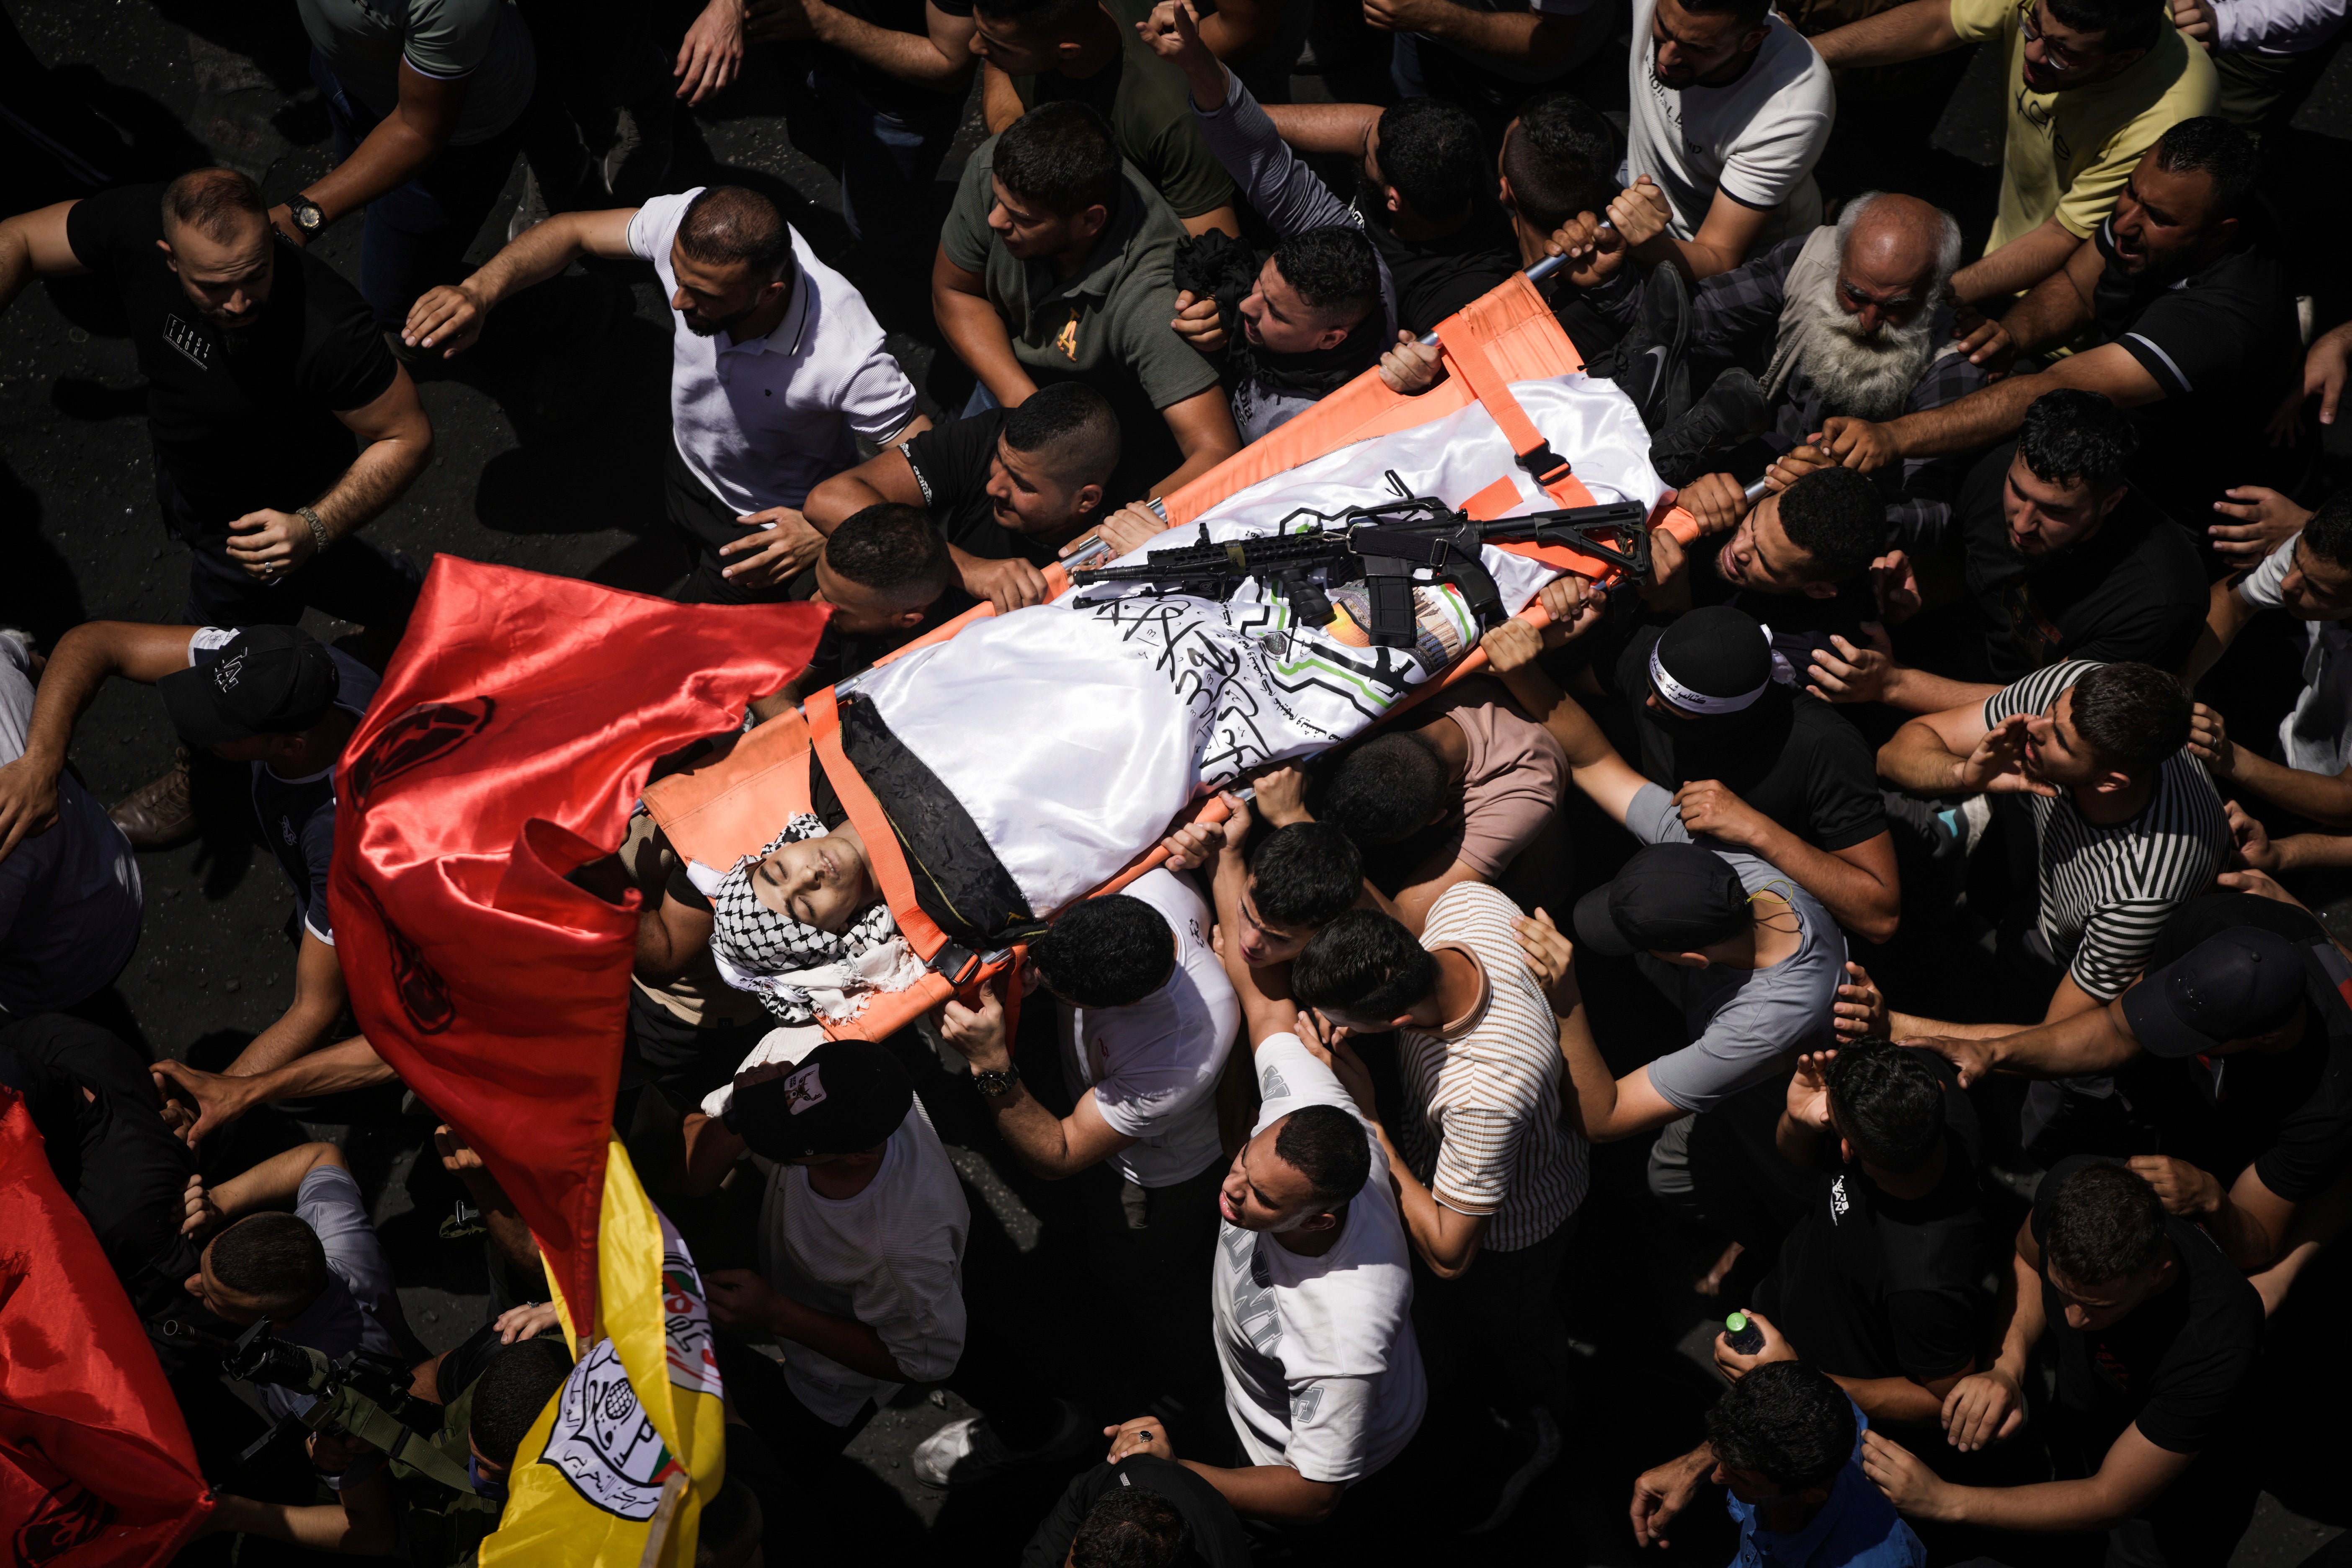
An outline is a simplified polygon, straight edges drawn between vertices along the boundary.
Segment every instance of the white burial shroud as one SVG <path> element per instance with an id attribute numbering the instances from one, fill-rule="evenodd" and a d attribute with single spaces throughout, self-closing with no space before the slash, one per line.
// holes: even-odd
<path id="1" fill-rule="evenodd" d="M 1146 590 L 1109 603 L 1077 608 L 1078 589 L 1054 603 L 977 622 L 947 641 L 917 650 L 849 683 L 960 800 L 1034 911 L 1046 914 L 1097 888 L 1157 839 L 1196 792 L 1265 764 L 1321 751 L 1365 730 L 1409 688 L 1434 676 L 1475 640 L 1476 629 L 1451 588 L 1422 588 L 1419 650 L 1374 649 L 1343 626 L 1323 630 L 1294 625 L 1281 595 L 1250 584 L 1224 604 Z M 1410 492 L 1459 505 L 1505 475 L 1517 480 L 1524 513 L 1555 505 L 1516 467 L 1509 444 L 1480 405 L 1418 427 L 1353 445 L 1245 489 L 1202 515 L 1213 541 L 1269 533 L 1302 506 L 1326 514 L 1396 499 L 1385 475 L 1392 469 Z M 1654 507 L 1664 489 L 1647 459 L 1648 434 L 1631 402 L 1611 383 L 1576 374 L 1514 385 L 1520 405 L 1598 501 L 1633 500 Z M 1483 552 L 1508 612 L 1522 607 L 1554 574 L 1539 563 L 1488 547 Z M 1153 542 L 1162 549 L 1198 541 L 1200 526 L 1189 522 Z"/>

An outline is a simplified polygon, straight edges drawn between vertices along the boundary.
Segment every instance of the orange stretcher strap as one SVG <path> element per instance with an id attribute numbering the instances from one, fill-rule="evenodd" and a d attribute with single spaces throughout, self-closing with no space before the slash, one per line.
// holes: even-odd
<path id="1" fill-rule="evenodd" d="M 1441 327 L 1441 350 L 1454 372 L 1460 375 L 1510 443 L 1519 465 L 1560 507 L 1581 507 L 1594 504 L 1591 494 L 1573 474 L 1569 461 L 1556 454 L 1510 391 L 1509 384 L 1487 353 L 1484 335 L 1465 317 Z"/>

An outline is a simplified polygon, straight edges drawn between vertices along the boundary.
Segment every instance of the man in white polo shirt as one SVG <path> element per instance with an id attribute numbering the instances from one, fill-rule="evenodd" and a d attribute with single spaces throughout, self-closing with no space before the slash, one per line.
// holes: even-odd
<path id="1" fill-rule="evenodd" d="M 666 467 L 666 515 L 691 541 L 696 566 L 677 597 L 688 603 L 777 602 L 817 558 L 823 539 L 799 510 L 816 483 L 857 463 L 856 438 L 890 447 L 929 427 L 909 382 L 885 347 L 884 335 L 853 284 L 820 262 L 768 197 L 740 186 L 711 186 L 652 199 L 640 208 L 560 214 L 529 230 L 461 284 L 434 289 L 415 304 L 403 335 L 410 346 L 452 356 L 473 344 L 493 308 L 514 292 L 558 275 L 581 256 L 651 260 L 676 313 L 671 397 L 674 439 Z"/>
<path id="2" fill-rule="evenodd" d="M 1054 1000 L 1064 1080 L 1075 1109 L 1058 1119 L 1022 1084 L 994 996 L 974 1010 L 950 1002 L 940 1016 L 941 1035 L 965 1059 L 1000 1133 L 1024 1164 L 1043 1178 L 1079 1177 L 1095 1268 L 1123 1303 L 1149 1352 L 1139 1359 L 1151 1391 L 1196 1418 L 1215 1419 L 1217 1378 L 1206 1308 L 1217 1223 L 1215 1197 L 1225 1164 L 1216 1115 L 1216 1089 L 1240 1022 L 1239 1002 L 1212 942 L 1209 908 L 1186 879 L 1156 868 L 1118 894 L 1080 902 L 1029 947 L 1043 1000 Z M 957 1423 L 917 1450 L 916 1472 L 940 1485 L 981 1479 L 1001 1468 L 983 1434 Z"/>

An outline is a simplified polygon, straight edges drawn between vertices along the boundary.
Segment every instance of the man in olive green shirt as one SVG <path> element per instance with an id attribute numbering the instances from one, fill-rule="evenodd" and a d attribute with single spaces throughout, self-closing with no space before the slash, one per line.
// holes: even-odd
<path id="1" fill-rule="evenodd" d="M 1074 100 L 1091 108 L 1108 122 L 1119 152 L 1162 197 L 1187 231 L 1195 236 L 1213 227 L 1238 237 L 1234 186 L 1194 122 L 1183 73 L 1153 53 L 1132 26 L 1122 23 L 1097 0 L 972 0 L 976 49 L 987 63 L 982 102 L 989 130 L 1000 133 L 1024 111 L 1042 104 Z"/>
<path id="2" fill-rule="evenodd" d="M 1097 388 L 1120 416 L 1123 452 L 1105 507 L 1173 491 L 1239 448 L 1240 441 L 1214 368 L 1173 332 L 1172 256 L 1185 231 L 1139 172 L 1120 158 L 1101 119 L 1081 104 L 1042 105 L 975 151 L 963 174 L 934 263 L 932 303 L 944 337 L 982 384 L 972 407 L 1017 406 L 1040 385 L 1077 379 Z"/>
<path id="3" fill-rule="evenodd" d="M 2105 221 L 2134 165 L 2171 124 L 2211 112 L 2217 80 L 2211 61 L 2174 27 L 2165 0 L 1911 0 L 1906 4 L 1815 37 L 1814 45 L 1832 68 L 1895 64 L 1969 44 L 2002 41 L 2006 56 L 2007 132 L 1998 216 L 1983 258 L 1955 275 L 1951 286 L 1972 304 L 2020 292 L 2058 271 Z"/>

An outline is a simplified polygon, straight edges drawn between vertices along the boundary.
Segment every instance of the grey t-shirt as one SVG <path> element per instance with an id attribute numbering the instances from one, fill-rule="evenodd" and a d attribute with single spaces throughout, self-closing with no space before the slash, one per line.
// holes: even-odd
<path id="1" fill-rule="evenodd" d="M 387 117 L 398 105 L 399 68 L 404 58 L 419 74 L 438 80 L 464 80 L 467 89 L 451 144 L 462 147 L 488 141 L 510 126 L 527 108 L 535 84 L 535 56 L 529 33 L 512 0 L 296 0 L 305 31 L 356 107 Z"/>
<path id="2" fill-rule="evenodd" d="M 294 1213 L 312 1228 L 322 1245 L 329 1276 L 325 1289 L 309 1309 L 278 1328 L 279 1338 L 320 1351 L 332 1360 L 356 1349 L 399 1360 L 399 1348 L 385 1324 L 395 1297 L 394 1279 L 353 1176 L 341 1166 L 325 1165 L 311 1170 L 299 1184 Z M 314 1402 L 310 1394 L 267 1384 L 257 1391 L 273 1418 L 309 1409 Z"/>
<path id="3" fill-rule="evenodd" d="M 70 1007 L 107 985 L 127 963 L 140 937 L 142 906 L 142 880 L 133 850 L 100 804 L 69 771 L 57 780 L 58 822 L 22 841 L 0 863 L 0 1017 L 19 1017 Z M 27 656 L 16 639 L 0 637 L 0 763 L 16 761 L 25 751 L 35 697 Z"/>
<path id="4" fill-rule="evenodd" d="M 1732 866 L 1750 895 L 1768 890 L 1787 900 L 1799 917 L 1803 939 L 1797 953 L 1765 970 L 1686 969 L 1639 953 L 1635 962 L 1659 988 L 1682 1006 L 1691 1043 L 1650 1063 L 1651 1083 L 1665 1100 L 1686 1111 L 1706 1111 L 1722 1100 L 1787 1068 L 1790 1054 L 1832 1047 L 1832 1007 L 1846 956 L 1843 934 L 1824 908 L 1786 875 L 1754 855 L 1709 842 L 1704 844 Z M 1682 824 L 1668 791 L 1653 784 L 1638 792 L 1627 811 L 1627 827 L 1645 844 L 1696 842 Z"/>

